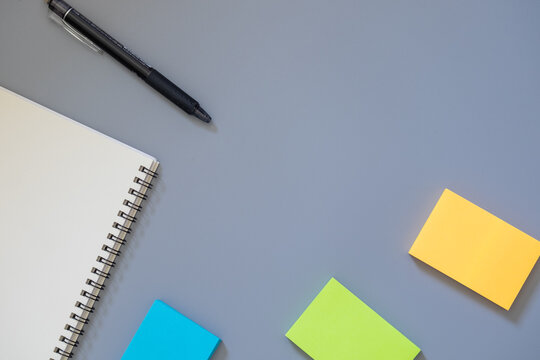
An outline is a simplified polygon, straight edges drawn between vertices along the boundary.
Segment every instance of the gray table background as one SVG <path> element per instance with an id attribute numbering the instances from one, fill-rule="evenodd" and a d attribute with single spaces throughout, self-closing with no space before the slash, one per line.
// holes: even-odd
<path id="1" fill-rule="evenodd" d="M 304 359 L 308 358 L 283 335 L 332 275 L 423 349 L 422 360 L 509 359 L 534 360 L 540 358 L 540 272 L 538 264 L 508 313 L 406 254 L 444 187 L 450 188 L 536 238 L 540 238 L 539 144 L 540 122 L 540 1 L 214 1 L 70 0 L 73 5 L 198 99 L 216 120 L 212 128 L 187 117 L 108 56 L 91 53 L 48 19 L 44 3 L 36 0 L 2 1 L 0 5 L 0 84 L 158 158 L 162 162 L 159 180 L 78 353 L 80 359 L 119 359 L 152 302 L 159 297 L 224 340 L 213 359 Z"/>

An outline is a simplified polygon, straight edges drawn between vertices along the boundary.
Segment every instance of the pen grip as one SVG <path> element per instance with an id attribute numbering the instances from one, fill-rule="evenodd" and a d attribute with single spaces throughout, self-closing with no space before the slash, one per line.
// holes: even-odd
<path id="1" fill-rule="evenodd" d="M 148 84 L 172 102 L 189 114 L 193 114 L 199 105 L 198 102 L 191 97 L 181 89 L 156 70 L 152 68 L 149 75 L 143 80 Z"/>

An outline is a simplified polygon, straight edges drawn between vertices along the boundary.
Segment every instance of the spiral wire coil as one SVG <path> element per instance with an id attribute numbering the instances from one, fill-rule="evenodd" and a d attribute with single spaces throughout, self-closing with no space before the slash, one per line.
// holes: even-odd
<path id="1" fill-rule="evenodd" d="M 127 212 L 119 211 L 117 215 L 121 220 L 113 223 L 112 227 L 116 230 L 117 234 L 108 233 L 107 238 L 111 243 L 102 245 L 103 256 L 98 256 L 96 260 L 99 264 L 92 268 L 90 272 L 98 277 L 93 279 L 87 278 L 86 283 L 91 291 L 82 290 L 80 294 L 84 299 L 85 303 L 78 301 L 74 304 L 79 313 L 74 312 L 70 314 L 70 319 L 74 320 L 74 325 L 66 324 L 64 328 L 70 335 L 67 337 L 62 335 L 59 338 L 62 347 L 54 347 L 54 354 L 60 355 L 60 360 L 71 359 L 74 354 L 74 349 L 79 345 L 79 339 L 84 333 L 84 328 L 89 322 L 89 318 L 95 309 L 94 304 L 100 300 L 100 294 L 105 288 L 105 281 L 110 278 L 110 273 L 115 264 L 116 258 L 121 255 L 121 249 L 126 243 L 126 236 L 131 232 L 131 228 L 137 219 L 135 215 L 142 210 L 141 203 L 147 199 L 146 192 L 152 188 L 152 180 L 157 177 L 157 173 L 141 165 L 138 170 L 141 173 L 140 177 L 135 177 L 133 181 L 138 189 L 130 188 L 127 193 L 133 196 L 132 200 L 125 199 L 123 202 Z"/>

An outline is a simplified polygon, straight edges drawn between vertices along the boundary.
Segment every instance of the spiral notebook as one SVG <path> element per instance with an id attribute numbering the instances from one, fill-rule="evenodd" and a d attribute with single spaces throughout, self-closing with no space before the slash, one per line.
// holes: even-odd
<path id="1" fill-rule="evenodd" d="M 156 159 L 35 103 L 0 86 L 0 289 L 0 358 L 13 360 L 68 359 L 74 353 L 92 313 L 96 311 L 106 281 L 123 246 L 155 176 L 158 165 Z"/>

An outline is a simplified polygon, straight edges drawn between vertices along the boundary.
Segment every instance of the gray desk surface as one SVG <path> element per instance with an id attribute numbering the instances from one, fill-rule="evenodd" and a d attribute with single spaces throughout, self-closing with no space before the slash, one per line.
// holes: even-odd
<path id="1" fill-rule="evenodd" d="M 528 1 L 276 1 L 70 0 L 74 6 L 196 97 L 215 119 L 214 127 L 207 127 L 187 117 L 109 57 L 91 53 L 49 20 L 42 1 L 20 0 L 0 3 L 0 84 L 160 159 L 161 176 L 78 353 L 80 359 L 119 359 L 153 300 L 159 297 L 224 340 L 213 359 L 304 359 L 308 358 L 283 335 L 329 278 L 333 275 L 423 349 L 425 360 L 486 359 L 534 360 L 540 358 L 540 265 L 536 267 L 509 313 L 408 256 L 408 250 L 444 187 L 448 187 L 535 237 L 540 239 L 540 141 L 540 21 L 540 2 Z"/>

